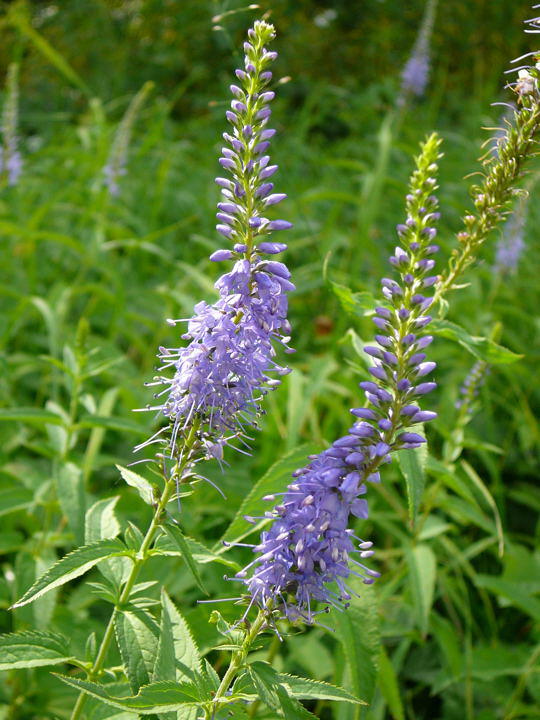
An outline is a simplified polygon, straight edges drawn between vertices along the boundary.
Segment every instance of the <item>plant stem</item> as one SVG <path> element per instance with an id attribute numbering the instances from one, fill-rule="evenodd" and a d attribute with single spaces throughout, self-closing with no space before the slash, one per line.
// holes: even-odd
<path id="1" fill-rule="evenodd" d="M 271 612 L 271 608 L 268 607 L 260 610 L 255 620 L 246 634 L 241 647 L 232 654 L 231 660 L 228 668 L 213 699 L 211 707 L 207 708 L 206 713 L 206 718 L 213 718 L 218 707 L 220 699 L 223 698 L 235 678 L 236 675 L 243 666 L 246 658 L 252 645 L 266 621 L 269 612 Z"/>
<path id="2" fill-rule="evenodd" d="M 99 649 L 92 667 L 88 673 L 88 680 L 94 680 L 101 673 L 114 632 L 115 621 L 118 613 L 128 601 L 132 590 L 141 569 L 148 558 L 148 552 L 153 542 L 157 531 L 161 523 L 161 517 L 176 487 L 177 479 L 182 473 L 189 461 L 196 436 L 198 424 L 194 424 L 185 442 L 183 458 L 166 482 L 162 495 L 154 513 L 152 520 L 140 546 L 121 594 L 114 608 L 100 645 Z M 80 693 L 72 713 L 71 720 L 79 720 L 87 698 L 86 693 Z"/>

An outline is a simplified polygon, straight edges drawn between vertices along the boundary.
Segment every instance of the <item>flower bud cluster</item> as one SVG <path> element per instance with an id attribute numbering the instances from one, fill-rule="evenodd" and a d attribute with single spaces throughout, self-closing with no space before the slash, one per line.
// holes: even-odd
<path id="1" fill-rule="evenodd" d="M 287 617 L 313 622 L 312 601 L 340 606 L 351 597 L 345 579 L 355 574 L 369 584 L 378 575 L 360 561 L 372 554 L 371 543 L 357 538 L 348 526 L 351 516 L 367 519 L 366 482 L 380 482 L 379 467 L 390 460 L 394 451 L 406 448 L 418 448 L 425 440 L 418 427 L 436 417 L 436 413 L 420 409 L 419 400 L 437 386 L 426 378 L 436 368 L 424 352 L 433 339 L 423 333 L 432 318 L 426 313 L 433 299 L 427 294 L 436 282 L 433 256 L 439 248 L 433 244 L 436 233 L 434 224 L 438 219 L 435 178 L 440 140 L 433 135 L 425 143 L 412 178 L 405 223 L 396 227 L 400 242 L 390 259 L 399 279 L 384 278 L 381 285 L 386 304 L 377 307 L 374 322 L 377 328 L 376 343 L 364 349 L 374 362 L 369 371 L 373 379 L 360 382 L 366 398 L 366 405 L 350 410 L 356 419 L 348 434 L 334 442 L 330 448 L 311 458 L 310 464 L 294 473 L 294 479 L 281 501 L 266 516 L 275 519 L 254 550 L 259 555 L 236 577 L 245 582 L 253 599 L 263 608 L 272 598 L 280 603 Z M 249 578 L 246 571 L 253 566 Z"/>
<path id="2" fill-rule="evenodd" d="M 209 258 L 214 261 L 234 260 L 233 267 L 215 282 L 220 298 L 213 304 L 199 302 L 183 336 L 190 344 L 175 348 L 160 348 L 161 371 L 174 368 L 174 377 L 159 376 L 151 383 L 165 387 L 156 397 L 166 396 L 157 407 L 171 422 L 173 429 L 169 445 L 173 452 L 179 434 L 184 437 L 196 423 L 202 445 L 211 457 L 218 457 L 225 438 L 244 436 L 246 426 L 256 426 L 258 417 L 262 412 L 261 397 L 280 383 L 279 377 L 290 370 L 276 363 L 274 343 L 282 344 L 286 352 L 293 352 L 288 346 L 290 328 L 287 318 L 287 292 L 294 289 L 287 266 L 274 258 L 288 247 L 271 239 L 270 232 L 291 227 L 291 222 L 267 219 L 266 211 L 286 197 L 283 193 L 274 193 L 271 179 L 277 170 L 267 153 L 274 130 L 267 127 L 271 112 L 268 106 L 275 94 L 267 88 L 272 75 L 268 67 L 278 54 L 266 50 L 265 43 L 274 37 L 273 26 L 259 20 L 249 32 L 249 41 L 245 43 L 245 69 L 235 70 L 240 85 L 231 85 L 234 98 L 226 114 L 233 131 L 224 133 L 225 143 L 219 162 L 232 176 L 215 178 L 223 197 L 218 204 L 217 231 L 232 242 L 232 247 L 217 250 Z"/>

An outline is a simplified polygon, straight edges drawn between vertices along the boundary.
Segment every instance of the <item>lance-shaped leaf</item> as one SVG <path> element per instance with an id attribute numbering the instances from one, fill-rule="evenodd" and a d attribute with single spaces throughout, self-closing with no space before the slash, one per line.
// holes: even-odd
<path id="1" fill-rule="evenodd" d="M 407 492 L 409 517 L 413 525 L 415 523 L 423 492 L 425 485 L 425 472 L 428 455 L 427 443 L 423 443 L 420 447 L 413 449 L 405 449 L 397 452 L 398 463 L 405 479 Z M 425 437 L 423 427 L 419 425 L 412 429 L 418 432 Z"/>
<path id="2" fill-rule="evenodd" d="M 111 706 L 125 710 L 131 710 L 141 715 L 150 715 L 159 712 L 165 712 L 181 710 L 191 707 L 199 707 L 207 698 L 199 698 L 196 686 L 191 683 L 180 683 L 168 681 L 154 683 L 144 686 L 136 696 L 128 697 L 116 697 L 109 694 L 106 688 L 96 683 L 62 675 L 56 675 L 59 679 L 78 690 L 98 699 Z"/>
<path id="3" fill-rule="evenodd" d="M 425 544 L 420 544 L 409 550 L 407 554 L 410 570 L 410 575 L 411 591 L 418 625 L 423 635 L 427 635 L 429 624 L 429 616 L 433 601 L 436 577 L 436 558 L 431 548 Z"/>
<path id="4" fill-rule="evenodd" d="M 84 543 L 85 509 L 85 496 L 83 475 L 80 469 L 73 462 L 69 462 L 62 465 L 56 478 L 58 499 L 63 513 L 66 517 L 69 525 L 74 534 L 76 541 L 79 545 Z"/>
<path id="5" fill-rule="evenodd" d="M 186 539 L 180 529 L 175 525 L 168 524 L 163 526 L 163 529 L 167 535 L 181 553 L 193 576 L 198 587 L 204 594 L 208 594 L 203 584 L 199 569 L 194 559 Z"/>
<path id="6" fill-rule="evenodd" d="M 156 659 L 159 634 L 159 627 L 151 615 L 143 610 L 134 607 L 117 612 L 115 619 L 115 632 L 118 645 L 124 666 L 132 691 L 137 692 L 141 686 L 149 684 L 151 680 Z"/>
<path id="7" fill-rule="evenodd" d="M 72 655 L 69 651 L 67 639 L 61 635 L 49 632 L 25 631 L 0 636 L 0 671 L 44 666 L 58 664 L 68 661 Z"/>
<path id="8" fill-rule="evenodd" d="M 313 699 L 335 701 L 342 701 L 357 704 L 361 704 L 365 705 L 366 703 L 355 696 L 345 689 L 327 682 L 313 680 L 283 673 L 278 673 L 278 680 L 281 684 L 285 685 L 290 695 L 298 699 Z"/>
<path id="9" fill-rule="evenodd" d="M 202 673 L 200 653 L 187 622 L 178 610 L 166 592 L 162 590 L 162 617 L 160 641 L 154 669 L 154 680 L 176 679 L 180 681 L 190 681 L 194 675 Z M 170 671 L 164 668 L 164 661 L 171 657 L 171 653 L 173 658 L 173 674 L 171 678 L 163 676 Z"/>
<path id="10" fill-rule="evenodd" d="M 107 539 L 88 545 L 79 548 L 65 556 L 46 571 L 12 607 L 16 608 L 27 604 L 35 600 L 51 590 L 64 584 L 77 577 L 82 575 L 98 563 L 107 558 L 131 554 L 119 540 L 111 540 Z"/>
<path id="11" fill-rule="evenodd" d="M 118 465 L 116 466 L 125 482 L 129 485 L 135 488 L 144 502 L 150 505 L 152 505 L 154 501 L 154 492 L 151 484 L 143 477 L 125 467 Z"/>

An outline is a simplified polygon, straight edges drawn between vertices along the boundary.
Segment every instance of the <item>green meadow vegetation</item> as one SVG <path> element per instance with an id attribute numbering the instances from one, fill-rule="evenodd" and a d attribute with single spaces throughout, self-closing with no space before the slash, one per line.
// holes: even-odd
<path id="1" fill-rule="evenodd" d="M 103 639 L 124 557 L 88 558 L 54 581 L 31 603 L 10 609 L 62 556 L 98 540 L 118 554 L 119 535 L 134 554 L 151 521 L 158 478 L 143 464 L 124 469 L 137 458 L 132 450 L 158 427 L 157 414 L 132 412 L 151 403 L 158 346 L 177 347 L 181 330 L 166 324 L 166 318 L 189 318 L 199 301 L 215 302 L 220 266 L 207 257 L 225 244 L 215 231 L 216 177 L 229 94 L 247 28 L 263 16 L 276 26 L 272 158 L 279 166 L 279 189 L 288 195 L 281 211 L 294 227 L 278 237 L 290 246 L 284 256 L 297 289 L 288 296 L 293 355 L 283 357 L 293 370 L 265 400 L 265 412 L 247 455 L 225 449 L 225 464 L 205 463 L 204 474 L 224 492 L 225 500 L 209 483 L 193 481 L 169 508 L 183 532 L 177 538 L 167 536 L 139 574 L 132 608 L 139 624 L 110 646 L 105 672 L 88 678 L 105 686 L 110 697 L 125 698 L 154 679 L 173 682 L 179 675 L 155 674 L 167 657 L 153 632 L 169 616 L 186 634 L 174 646 L 218 684 L 227 668 L 240 608 L 229 601 L 210 606 L 197 601 L 235 595 L 227 579 L 251 560 L 251 550 L 222 544 L 256 536 L 243 515 L 261 515 L 267 508 L 261 496 L 286 489 L 291 472 L 346 433 L 352 421 L 348 410 L 364 402 L 358 383 L 369 378 L 363 346 L 373 340 L 372 316 L 405 213 L 406 186 L 421 142 L 435 129 L 442 138 L 438 197 L 440 206 L 438 271 L 444 270 L 471 204 L 470 194 L 507 109 L 492 103 L 516 102 L 509 60 L 535 49 L 536 35 L 524 35 L 522 22 L 536 13 L 524 0 L 454 0 L 437 7 L 431 40 L 431 68 L 426 93 L 399 106 L 400 75 L 412 49 L 424 12 L 424 0 L 267 1 L 252 9 L 236 0 L 75 0 L 55 2 L 0 2 L 2 103 L 9 103 L 9 67 L 18 67 L 18 145 L 23 168 L 15 185 L 2 171 L 0 199 L 0 720 L 69 720 L 82 686 L 60 681 L 58 674 L 83 683 Z M 160 719 L 315 717 L 327 720 L 515 720 L 540 717 L 539 391 L 540 333 L 539 163 L 532 158 L 519 185 L 528 195 L 515 196 L 524 244 L 515 269 L 497 266 L 497 245 L 513 231 L 511 225 L 498 225 L 479 250 L 477 258 L 434 312 L 430 360 L 437 361 L 437 388 L 423 404 L 439 415 L 426 429 L 428 445 L 400 452 L 369 490 L 369 520 L 354 519 L 359 534 L 375 543 L 369 565 L 382 574 L 371 587 L 351 582 L 358 594 L 345 612 L 333 611 L 312 626 L 279 621 L 283 642 L 268 632 L 257 640 L 251 663 L 270 662 L 274 675 L 261 675 L 244 701 L 201 716 L 196 709 L 155 711 Z M 99 700 L 94 691 L 80 716 L 92 720 L 131 720 L 152 711 Z M 332 685 L 298 690 L 289 707 L 282 697 L 273 705 L 275 683 L 287 684 L 285 673 Z M 103 169 L 126 157 L 116 193 L 110 192 Z M 462 387 L 475 365 L 480 379 L 464 407 Z"/>

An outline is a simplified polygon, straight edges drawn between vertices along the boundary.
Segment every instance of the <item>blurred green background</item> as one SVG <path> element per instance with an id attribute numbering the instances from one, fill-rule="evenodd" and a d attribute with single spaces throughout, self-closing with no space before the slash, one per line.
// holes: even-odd
<path id="1" fill-rule="evenodd" d="M 228 93 L 247 27 L 264 13 L 276 25 L 277 77 L 272 157 L 281 166 L 275 185 L 289 196 L 282 215 L 293 222 L 287 258 L 297 290 L 290 298 L 294 371 L 267 400 L 267 412 L 249 458 L 230 455 L 227 472 L 208 471 L 228 496 L 227 504 L 209 487 L 202 487 L 181 506 L 186 532 L 210 547 L 221 537 L 252 486 L 275 460 L 305 443 L 320 448 L 345 432 L 367 367 L 356 350 L 372 336 L 371 321 L 360 312 L 347 312 L 346 290 L 377 293 L 403 212 L 406 183 L 420 139 L 436 128 L 444 138 L 441 172 L 441 266 L 454 244 L 468 201 L 469 174 L 478 170 L 481 146 L 501 123 L 502 108 L 490 104 L 512 98 L 503 88 L 510 59 L 532 49 L 521 23 L 533 13 L 524 0 L 455 0 L 439 3 L 432 39 L 432 67 L 426 95 L 395 111 L 401 71 L 414 44 L 424 9 L 423 0 L 275 1 L 250 9 L 242 3 L 199 0 L 0 2 L 0 68 L 4 77 L 10 62 L 20 63 L 20 148 L 25 165 L 18 185 L 0 190 L 2 261 L 0 267 L 0 455 L 2 460 L 0 630 L 52 627 L 71 636 L 83 648 L 88 631 L 100 632 L 109 609 L 82 584 L 12 615 L 6 609 L 52 561 L 79 542 L 58 501 L 57 467 L 66 460 L 79 466 L 88 500 L 120 494 L 119 513 L 143 529 L 150 513 L 121 481 L 113 464 L 130 462 L 132 446 L 149 433 L 152 417 L 131 412 L 151 401 L 143 383 L 152 376 L 157 346 L 178 342 L 164 318 L 189 316 L 196 301 L 215 297 L 213 285 L 219 271 L 206 257 L 222 244 L 214 230 L 217 163 Z M 540 600 L 538 452 L 539 272 L 539 205 L 533 188 L 525 231 L 526 248 L 517 273 L 501 276 L 493 272 L 496 232 L 467 276 L 468 287 L 451 295 L 448 319 L 465 329 L 464 344 L 439 337 L 433 347 L 439 390 L 429 402 L 440 414 L 429 434 L 430 451 L 420 523 L 411 526 L 403 477 L 397 464 L 388 468 L 382 487 L 372 489 L 371 517 L 360 532 L 376 541 L 376 566 L 384 573 L 369 602 L 351 611 L 352 626 L 340 635 L 313 628 L 283 644 L 276 662 L 289 671 L 339 682 L 374 701 L 364 718 L 505 719 L 540 717 Z M 68 718 L 74 696 L 44 669 L 1 674 L 0 719 Z M 474 419 L 456 434 L 456 397 L 475 359 L 475 337 L 489 336 L 500 322 L 501 344 L 523 357 L 514 362 L 495 361 L 480 392 Z M 163 581 L 188 613 L 197 638 L 219 667 L 214 631 L 206 626 L 207 612 L 194 604 L 199 592 L 179 561 L 156 561 L 151 577 Z M 155 84 L 135 120 L 119 196 L 111 198 L 103 184 L 103 171 L 129 100 L 148 80 Z M 346 669 L 347 635 L 362 649 L 366 624 L 371 627 L 358 677 Z M 209 564 L 204 575 L 213 596 L 230 594 L 220 569 Z M 352 709 L 309 706 L 319 717 L 355 720 Z M 501 526 L 505 536 L 505 553 L 500 556 Z M 308 447 L 293 455 L 301 463 Z M 448 446 L 459 448 L 450 460 Z"/>

